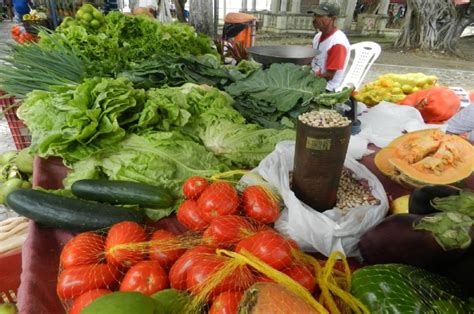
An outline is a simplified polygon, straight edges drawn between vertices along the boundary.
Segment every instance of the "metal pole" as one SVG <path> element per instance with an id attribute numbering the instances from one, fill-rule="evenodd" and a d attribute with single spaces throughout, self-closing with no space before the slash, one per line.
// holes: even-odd
<path id="1" fill-rule="evenodd" d="M 219 14 L 219 0 L 214 0 L 214 38 L 218 39 L 217 38 L 218 36 L 218 32 Z"/>
<path id="2" fill-rule="evenodd" d="M 252 48 L 255 44 L 256 30 L 256 25 L 257 21 L 255 20 L 254 19 L 251 23 L 251 46 Z"/>

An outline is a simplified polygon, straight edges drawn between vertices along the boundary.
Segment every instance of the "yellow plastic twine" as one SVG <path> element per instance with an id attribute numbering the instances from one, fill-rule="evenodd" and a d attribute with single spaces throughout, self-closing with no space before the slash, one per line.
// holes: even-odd
<path id="1" fill-rule="evenodd" d="M 220 284 L 229 276 L 233 274 L 238 268 L 246 265 L 241 260 L 235 259 L 230 259 L 224 263 L 222 267 L 208 277 L 208 279 L 203 282 L 195 288 L 199 291 L 185 309 L 185 313 L 199 313 L 201 308 L 207 303 L 210 295 L 215 288 Z"/>
<path id="2" fill-rule="evenodd" d="M 351 272 L 346 258 L 342 252 L 333 252 L 329 257 L 327 261 L 317 274 L 317 281 L 321 290 L 320 302 L 327 305 L 331 313 L 337 314 L 341 313 L 338 308 L 332 294 L 336 295 L 339 299 L 343 301 L 345 305 L 349 306 L 350 310 L 345 308 L 343 312 L 351 312 L 350 309 L 355 313 L 370 313 L 370 311 L 356 298 L 350 294 L 351 284 Z M 340 278 L 345 280 L 337 280 L 334 274 L 334 266 L 340 257 L 344 267 L 344 277 Z M 346 289 L 342 289 L 340 286 L 344 287 Z"/>
<path id="3" fill-rule="evenodd" d="M 174 239 L 167 239 L 151 240 L 143 242 L 135 242 L 119 244 L 110 247 L 106 254 L 112 254 L 118 250 L 123 250 L 140 252 L 144 252 L 148 253 L 151 246 L 159 246 L 159 251 L 165 252 L 172 251 L 178 249 L 189 249 L 204 243 L 202 237 L 192 234 L 187 234 L 185 235 L 179 236 Z"/>
<path id="4" fill-rule="evenodd" d="M 252 175 L 252 172 L 248 170 L 232 170 L 230 171 L 225 172 L 221 173 L 218 173 L 210 177 L 211 182 L 212 181 L 223 181 L 235 184 L 239 182 L 238 180 L 228 179 L 237 176 Z M 256 174 L 255 174 L 255 175 L 259 176 Z"/>
<path id="5" fill-rule="evenodd" d="M 370 313 L 368 309 L 356 298 L 350 294 L 351 286 L 351 271 L 348 263 L 343 253 L 339 252 L 333 252 L 325 263 L 324 267 L 321 266 L 320 261 L 313 257 L 299 250 L 293 249 L 292 253 L 295 259 L 311 265 L 314 267 L 316 280 L 321 290 L 321 295 L 319 301 L 321 304 L 325 304 L 329 309 L 330 313 L 341 313 L 332 295 L 336 295 L 339 299 L 343 301 L 345 306 L 343 310 L 345 312 L 351 313 L 352 311 L 355 313 Z M 334 268 L 338 259 L 340 259 L 344 267 L 344 272 Z"/>
<path id="6" fill-rule="evenodd" d="M 261 187 L 270 197 L 270 198 L 276 202 L 280 202 L 280 197 L 278 193 L 271 187 L 269 183 L 264 180 L 258 173 L 252 171 L 246 170 L 234 170 L 216 174 L 210 177 L 210 181 L 223 181 L 228 182 L 234 184 L 236 184 L 240 181 L 236 180 L 231 180 L 227 179 L 236 176 L 248 176 L 252 178 L 257 186 Z"/>
<path id="7" fill-rule="evenodd" d="M 241 265 L 247 264 L 256 270 L 266 275 L 267 277 L 284 286 L 299 296 L 315 309 L 317 311 L 322 314 L 330 313 L 316 300 L 312 296 L 307 289 L 306 289 L 287 275 L 273 268 L 248 252 L 243 249 L 240 254 L 235 252 L 219 249 L 215 252 L 219 255 L 225 255 L 231 257 Z"/>

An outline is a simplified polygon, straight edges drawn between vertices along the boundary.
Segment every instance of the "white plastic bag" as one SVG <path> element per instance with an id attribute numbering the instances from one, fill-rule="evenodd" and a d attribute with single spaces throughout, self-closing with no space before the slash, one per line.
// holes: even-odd
<path id="1" fill-rule="evenodd" d="M 438 128 L 445 129 L 447 126 L 440 124 L 426 124 L 423 119 L 420 112 L 415 108 L 408 106 L 399 105 L 384 101 L 371 108 L 367 112 L 362 114 L 359 118 L 361 122 L 361 131 L 357 136 L 365 138 L 371 143 L 382 148 L 388 145 L 393 140 L 402 135 L 404 131 L 411 132 L 424 129 L 433 128 Z"/>
<path id="2" fill-rule="evenodd" d="M 367 180 L 374 197 L 380 200 L 380 205 L 364 206 L 351 209 L 346 215 L 342 215 L 341 211 L 336 208 L 320 213 L 300 201 L 289 187 L 289 172 L 293 170 L 295 141 L 285 141 L 278 144 L 273 152 L 264 159 L 254 171 L 258 173 L 278 191 L 282 198 L 285 208 L 275 226 L 277 230 L 297 241 L 304 251 L 317 251 L 327 256 L 332 252 L 337 250 L 342 252 L 347 256 L 358 256 L 357 244 L 361 235 L 384 218 L 388 209 L 388 200 L 382 184 L 366 167 L 348 155 L 344 163 L 345 167 L 349 169 L 359 178 Z"/>

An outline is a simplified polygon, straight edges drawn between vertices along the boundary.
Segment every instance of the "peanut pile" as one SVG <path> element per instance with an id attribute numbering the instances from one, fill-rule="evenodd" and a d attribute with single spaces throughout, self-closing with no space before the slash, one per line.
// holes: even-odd
<path id="1" fill-rule="evenodd" d="M 326 110 L 320 110 L 316 111 L 316 110 L 301 114 L 298 118 L 301 122 L 310 126 L 315 127 L 322 128 L 341 127 L 348 126 L 351 122 L 351 120 L 343 116 L 336 111 L 330 110 L 324 109 Z"/>
<path id="2" fill-rule="evenodd" d="M 341 176 L 337 193 L 337 200 L 336 207 L 338 208 L 345 214 L 352 208 L 365 205 L 374 205 L 378 203 L 378 201 L 372 194 L 368 187 L 363 185 L 353 177 L 350 171 L 344 168 Z"/>

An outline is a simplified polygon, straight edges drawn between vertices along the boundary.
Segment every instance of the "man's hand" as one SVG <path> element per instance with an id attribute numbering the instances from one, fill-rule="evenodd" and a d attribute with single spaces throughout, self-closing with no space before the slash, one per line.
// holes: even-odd
<path id="1" fill-rule="evenodd" d="M 329 81 L 333 79 L 336 72 L 336 70 L 327 70 L 326 72 L 319 75 L 320 77 L 326 79 L 324 80 Z"/>

